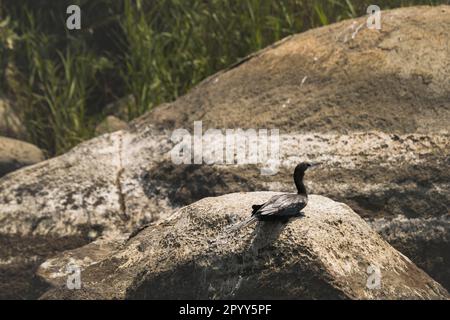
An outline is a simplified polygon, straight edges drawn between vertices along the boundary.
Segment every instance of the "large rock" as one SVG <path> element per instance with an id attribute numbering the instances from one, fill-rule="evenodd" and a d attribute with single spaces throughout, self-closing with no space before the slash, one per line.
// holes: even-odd
<path id="1" fill-rule="evenodd" d="M 314 132 L 328 133 L 335 132 L 343 133 L 374 130 L 392 133 L 436 133 L 447 132 L 450 119 L 449 79 L 450 71 L 450 34 L 450 6 L 432 7 L 411 7 L 382 12 L 381 31 L 366 28 L 366 17 L 345 21 L 292 36 L 250 56 L 233 66 L 208 78 L 184 96 L 172 103 L 156 108 L 141 119 L 144 125 L 150 120 L 162 126 L 172 128 L 191 126 L 194 121 L 202 119 L 205 127 L 222 128 L 279 128 L 285 132 L 298 131 L 305 133 Z"/>
<path id="2" fill-rule="evenodd" d="M 2 137 L 0 137 L 0 177 L 1 177 L 8 173 L 18 169 L 22 167 L 27 166 L 43 161 L 45 158 L 43 153 L 40 149 L 33 145 L 29 143 L 13 139 Z"/>
<path id="3" fill-rule="evenodd" d="M 225 227 L 249 217 L 251 205 L 265 202 L 276 193 L 268 192 L 230 194 L 214 198 L 207 198 L 181 209 L 169 219 L 148 227 L 131 238 L 121 247 L 112 246 L 113 250 L 107 258 L 104 253 L 105 246 L 87 246 L 78 250 L 76 255 L 65 254 L 43 264 L 39 271 L 40 276 L 55 284 L 55 279 L 61 279 L 59 285 L 45 294 L 42 298 L 51 299 L 221 299 L 233 298 L 242 299 L 444 299 L 450 298 L 445 289 L 412 263 L 409 259 L 394 249 L 378 235 L 354 212 L 346 205 L 321 196 L 312 196 L 302 215 L 287 223 L 265 222 L 230 234 Z M 69 290 L 66 285 L 66 267 L 68 262 L 81 267 L 81 290 Z M 370 277 L 380 276 L 379 284 Z M 92 261 L 86 266 L 85 260 Z M 97 249 L 99 254 L 92 253 Z"/>
<path id="4" fill-rule="evenodd" d="M 291 179 L 292 168 L 297 162 L 307 160 L 324 162 L 322 167 L 308 176 L 308 190 L 348 203 L 359 214 L 369 221 L 385 218 L 384 230 L 399 217 L 428 222 L 416 224 L 421 227 L 404 230 L 399 239 L 385 232 L 387 239 L 400 249 L 415 248 L 412 257 L 424 269 L 450 287 L 450 279 L 438 270 L 449 270 L 446 254 L 449 237 L 439 236 L 433 240 L 436 259 L 426 259 L 426 243 L 416 234 L 424 232 L 434 236 L 441 233 L 427 233 L 427 227 L 440 227 L 447 236 L 450 228 L 448 209 L 450 202 L 450 164 L 448 156 L 450 141 L 447 123 L 450 117 L 450 62 L 449 47 L 450 8 L 446 6 L 401 9 L 383 12 L 381 32 L 364 28 L 365 18 L 346 21 L 293 36 L 249 57 L 237 65 L 208 78 L 189 93 L 172 103 L 166 104 L 130 124 L 130 129 L 107 134 L 84 143 L 62 156 L 13 173 L 0 180 L 0 234 L 9 247 L 1 256 L 1 275 L 15 273 L 19 265 L 10 270 L 11 261 L 20 261 L 25 248 L 33 268 L 43 261 L 42 246 L 62 243 L 55 251 L 75 247 L 101 237 L 110 238 L 139 229 L 143 225 L 169 215 L 176 209 L 205 197 L 240 191 L 266 190 L 279 191 L 293 190 Z M 170 139 L 172 129 L 182 127 L 192 131 L 193 120 L 203 120 L 203 128 L 280 128 L 280 170 L 276 176 L 260 176 L 260 165 L 176 165 L 171 162 L 169 152 L 174 146 Z M 0 282 L 7 288 L 12 276 L 5 276 Z M 28 297 L 26 287 L 19 295 Z"/>
<path id="5" fill-rule="evenodd" d="M 171 146 L 168 135 L 157 135 L 156 131 L 143 130 L 139 133 L 131 133 L 120 131 L 102 136 L 79 145 L 63 155 L 7 175 L 0 180 L 0 217 L 3 222 L 0 226 L 0 234 L 28 236 L 82 236 L 94 239 L 98 236 L 128 232 L 158 218 L 160 214 L 169 214 L 163 209 L 172 207 L 168 205 L 164 206 L 164 196 L 159 199 L 146 195 L 145 183 L 151 183 L 141 176 L 146 173 L 146 166 L 152 166 L 154 159 L 162 159 Z"/>

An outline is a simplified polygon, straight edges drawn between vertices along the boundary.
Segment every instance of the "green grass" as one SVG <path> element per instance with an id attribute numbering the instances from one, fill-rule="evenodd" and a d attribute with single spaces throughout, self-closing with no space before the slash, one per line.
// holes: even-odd
<path id="1" fill-rule="evenodd" d="M 48 151 L 49 155 L 61 154 L 80 142 L 93 136 L 95 126 L 105 115 L 105 105 L 127 95 L 132 95 L 134 103 L 127 104 L 125 119 L 131 120 L 163 102 L 171 101 L 183 94 L 204 78 L 233 63 L 239 59 L 288 35 L 349 18 L 363 15 L 371 1 L 299 0 L 156 0 L 149 1 L 132 0 L 57 0 L 25 1 L 3 0 L 0 5 L 0 94 L 12 99 L 29 132 L 30 141 Z M 69 31 L 65 28 L 66 8 L 71 3 L 79 4 L 82 10 L 82 29 L 78 31 Z M 382 9 L 419 4 L 441 4 L 450 1 L 376 1 Z"/>

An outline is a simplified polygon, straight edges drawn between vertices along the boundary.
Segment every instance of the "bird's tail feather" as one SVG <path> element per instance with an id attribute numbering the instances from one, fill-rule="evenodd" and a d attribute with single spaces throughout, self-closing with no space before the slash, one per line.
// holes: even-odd
<path id="1" fill-rule="evenodd" d="M 244 221 L 231 226 L 227 228 L 226 232 L 229 233 L 234 232 L 245 227 L 246 227 L 251 224 L 257 221 L 257 218 L 254 216 L 253 216 L 248 219 Z"/>

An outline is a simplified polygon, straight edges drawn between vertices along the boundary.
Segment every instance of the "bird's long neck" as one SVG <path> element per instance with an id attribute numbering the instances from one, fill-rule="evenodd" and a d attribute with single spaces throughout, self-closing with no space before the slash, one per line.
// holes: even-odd
<path id="1" fill-rule="evenodd" d="M 294 180 L 298 193 L 299 194 L 307 196 L 307 193 L 306 188 L 303 182 L 304 173 L 294 173 Z"/>

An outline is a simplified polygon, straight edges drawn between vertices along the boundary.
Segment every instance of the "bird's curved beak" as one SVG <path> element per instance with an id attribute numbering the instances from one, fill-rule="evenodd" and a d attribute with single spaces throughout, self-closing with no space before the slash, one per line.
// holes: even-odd
<path id="1" fill-rule="evenodd" d="M 316 163 L 311 163 L 310 168 L 310 169 L 314 169 L 321 165 L 323 163 L 321 162 L 314 162 Z"/>

